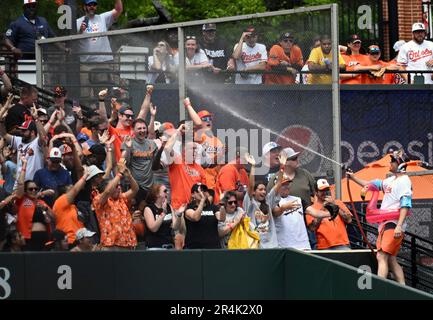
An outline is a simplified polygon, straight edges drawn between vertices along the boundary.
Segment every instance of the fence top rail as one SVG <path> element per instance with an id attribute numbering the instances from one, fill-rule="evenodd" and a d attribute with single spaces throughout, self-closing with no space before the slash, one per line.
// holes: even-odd
<path id="1" fill-rule="evenodd" d="M 37 45 L 67 41 L 78 40 L 88 38 L 93 38 L 96 36 L 108 36 L 128 34 L 150 31 L 168 29 L 197 26 L 207 23 L 214 23 L 233 22 L 242 20 L 246 20 L 258 18 L 274 17 L 275 16 L 309 12 L 330 10 L 333 6 L 337 6 L 337 4 L 328 4 L 324 5 L 307 7 L 303 7 L 292 9 L 268 12 L 243 15 L 228 17 L 199 20 L 184 22 L 151 26 L 136 28 L 131 28 L 109 31 L 101 33 L 95 33 L 76 35 L 66 36 L 44 39 L 36 41 Z"/>

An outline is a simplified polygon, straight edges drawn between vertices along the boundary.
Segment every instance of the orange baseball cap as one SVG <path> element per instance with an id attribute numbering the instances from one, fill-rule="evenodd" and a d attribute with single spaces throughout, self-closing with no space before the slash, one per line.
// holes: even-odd
<path id="1" fill-rule="evenodd" d="M 213 116 L 213 114 L 206 110 L 202 110 L 197 113 L 200 118 L 202 118 L 208 116 Z"/>

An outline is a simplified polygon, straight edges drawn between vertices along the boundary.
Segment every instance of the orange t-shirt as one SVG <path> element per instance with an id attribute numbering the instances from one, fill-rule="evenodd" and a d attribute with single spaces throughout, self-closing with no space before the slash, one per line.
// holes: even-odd
<path id="1" fill-rule="evenodd" d="M 349 245 L 349 241 L 346 229 L 346 224 L 339 214 L 332 222 L 327 218 L 322 219 L 321 223 L 316 230 L 317 244 L 317 249 L 325 249 L 336 246 L 343 245 Z M 350 213 L 349 209 L 345 206 L 343 202 L 339 200 L 335 200 L 335 202 L 340 208 L 342 210 Z M 321 204 L 316 201 L 312 206 L 314 209 L 320 210 L 324 209 L 322 204 Z M 306 217 L 307 226 L 311 224 L 315 218 L 307 214 Z"/>
<path id="2" fill-rule="evenodd" d="M 101 238 L 100 242 L 102 246 L 109 247 L 113 246 L 128 247 L 135 247 L 137 244 L 136 234 L 133 228 L 132 218 L 127 205 L 127 199 L 122 193 L 116 201 L 110 197 L 102 206 L 99 202 L 101 195 L 97 194 L 93 200 L 92 204 L 93 204 L 99 224 Z"/>
<path id="3" fill-rule="evenodd" d="M 362 83 L 365 84 L 393 84 L 393 74 L 391 73 L 384 73 L 382 77 L 380 78 L 372 77 L 371 75 L 367 74 L 362 74 Z M 379 64 L 383 67 L 390 65 L 390 64 L 381 60 L 377 61 L 378 62 L 372 63 L 370 60 L 367 66 Z"/>
<path id="4" fill-rule="evenodd" d="M 35 202 L 29 198 L 25 196 L 21 198 L 16 200 L 16 204 L 18 208 L 17 225 L 17 230 L 22 234 L 25 239 L 31 239 L 32 225 L 33 216 L 35 209 Z M 43 201 L 39 199 L 35 201 L 45 206 L 50 207 Z"/>
<path id="5" fill-rule="evenodd" d="M 220 194 L 229 191 L 235 191 L 238 187 L 237 182 L 248 187 L 249 183 L 249 178 L 246 171 L 243 167 L 238 171 L 235 164 L 230 163 L 222 167 L 217 177 L 215 192 L 215 197 L 219 199 Z"/>
<path id="6" fill-rule="evenodd" d="M 288 56 L 281 46 L 277 44 L 272 47 L 269 53 L 269 57 L 267 63 L 266 70 L 271 71 L 273 67 L 279 65 L 281 61 L 285 61 L 294 66 L 303 67 L 304 63 L 301 49 L 297 46 L 293 45 Z M 265 84 L 291 84 L 295 83 L 295 77 L 291 75 L 271 74 L 265 74 Z"/>
<path id="7" fill-rule="evenodd" d="M 77 216 L 78 212 L 77 207 L 73 204 L 69 203 L 66 194 L 64 194 L 55 201 L 53 208 L 53 211 L 55 215 L 56 221 L 56 229 L 61 230 L 67 234 L 68 242 L 70 244 L 74 243 L 76 237 L 76 233 L 79 229 L 84 227 L 83 222 L 79 221 Z"/>
<path id="8" fill-rule="evenodd" d="M 133 137 L 133 133 L 132 128 L 125 129 L 119 128 L 115 128 L 110 125 L 108 126 L 110 136 L 114 134 L 115 138 L 113 143 L 115 154 L 116 162 L 118 162 L 121 157 L 121 146 L 125 137 L 129 136 Z"/>
<path id="9" fill-rule="evenodd" d="M 358 65 L 365 66 L 370 65 L 370 61 L 367 55 L 361 54 L 353 54 L 351 55 L 342 55 L 346 65 L 346 70 L 349 71 L 353 71 L 355 66 Z M 340 83 L 343 84 L 362 84 L 362 78 L 363 74 L 360 74 L 354 78 L 346 79 L 341 80 Z"/>
<path id="10" fill-rule="evenodd" d="M 169 172 L 168 170 L 170 184 L 171 188 L 171 203 L 174 209 L 178 209 L 182 204 L 187 204 L 190 202 L 191 194 L 191 189 L 194 184 L 199 183 L 206 184 L 206 178 L 205 173 L 203 169 L 200 165 L 195 163 L 191 164 L 187 164 L 182 161 L 182 163 L 178 162 L 181 160 L 179 156 L 169 167 Z"/>

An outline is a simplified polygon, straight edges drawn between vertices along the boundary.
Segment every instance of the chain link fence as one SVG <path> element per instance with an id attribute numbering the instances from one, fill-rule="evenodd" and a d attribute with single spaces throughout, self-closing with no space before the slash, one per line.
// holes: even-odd
<path id="1" fill-rule="evenodd" d="M 325 85 L 304 85 L 310 76 L 304 67 L 320 36 L 328 35 L 331 40 L 331 14 L 330 5 L 318 8 L 295 10 L 236 18 L 227 18 L 177 25 L 173 27 L 156 27 L 124 30 L 86 36 L 75 36 L 67 38 L 62 42 L 43 41 L 39 43 L 40 63 L 39 85 L 48 90 L 59 84 L 68 88 L 69 97 L 89 109 L 96 109 L 98 91 L 109 87 L 111 94 L 138 111 L 144 97 L 147 84 L 153 84 L 155 88 L 152 101 L 158 108 L 157 120 L 161 122 L 169 121 L 175 124 L 186 116 L 182 106 L 183 97 L 189 97 L 196 111 L 207 110 L 214 115 L 214 134 L 221 132 L 221 140 L 230 151 L 239 146 L 242 135 L 246 135 L 242 143 L 256 157 L 261 157 L 263 144 L 274 140 L 284 147 L 290 147 L 301 152 L 299 164 L 317 176 L 332 176 L 333 133 L 331 73 L 313 75 L 326 77 Z M 242 37 L 243 43 L 242 50 L 234 50 Z"/>

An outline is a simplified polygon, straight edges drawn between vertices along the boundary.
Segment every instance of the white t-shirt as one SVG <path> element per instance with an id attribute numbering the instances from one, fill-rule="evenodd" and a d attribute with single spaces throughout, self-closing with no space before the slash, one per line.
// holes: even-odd
<path id="1" fill-rule="evenodd" d="M 187 66 L 195 65 L 199 65 L 204 63 L 208 63 L 209 61 L 205 53 L 201 48 L 198 53 L 194 53 L 196 54 L 190 59 L 186 56 L 185 57 L 186 61 L 185 62 Z"/>
<path id="2" fill-rule="evenodd" d="M 419 46 L 415 41 L 411 40 L 402 46 L 400 50 L 398 55 L 397 62 L 407 67 L 407 70 L 433 70 L 426 66 L 426 62 L 433 59 L 433 42 L 425 40 Z M 429 74 L 425 73 L 427 74 L 423 74 L 425 84 L 432 84 L 433 80 L 431 78 L 433 74 Z M 413 81 L 414 74 L 411 74 L 411 81 Z"/>
<path id="3" fill-rule="evenodd" d="M 275 224 L 277 236 L 279 247 L 286 248 L 293 248 L 303 250 L 309 250 L 311 249 L 307 232 L 304 220 L 303 210 L 301 200 L 301 198 L 289 195 L 288 197 L 284 198 L 280 198 L 279 203 L 278 201 L 279 206 L 289 202 L 296 201 L 300 204 L 300 208 L 290 213 L 284 214 L 291 211 L 287 209 L 282 215 L 278 217 L 274 217 Z"/>
<path id="4" fill-rule="evenodd" d="M 16 136 L 12 136 L 12 143 L 11 141 L 12 148 L 16 149 L 18 154 L 21 150 L 21 152 L 26 155 L 27 161 L 27 165 L 25 177 L 25 181 L 29 180 L 33 180 L 34 175 L 36 171 L 44 167 L 44 162 L 43 151 L 39 144 L 39 136 L 29 143 L 23 143 L 21 137 Z M 20 157 L 18 157 L 17 166 L 17 172 L 16 177 L 18 180 L 22 167 L 22 163 Z M 16 180 L 14 188 L 15 189 L 17 185 L 17 181 Z"/>
<path id="5" fill-rule="evenodd" d="M 252 223 L 259 234 L 260 238 L 260 248 L 278 248 L 278 243 L 274 221 L 271 208 L 272 203 L 274 203 L 275 193 L 275 189 L 273 189 L 266 195 L 266 202 L 268 206 L 268 214 L 264 215 L 260 208 L 260 204 L 253 198 L 249 197 L 248 193 L 244 196 L 243 205 L 246 213 L 250 218 Z"/>
<path id="6" fill-rule="evenodd" d="M 100 15 L 96 15 L 92 18 L 89 21 L 87 28 L 83 33 L 97 33 L 106 32 L 111 27 L 115 20 L 114 17 L 114 10 L 105 12 Z M 112 51 L 109 40 L 107 36 L 101 37 L 87 38 L 79 41 L 79 49 L 80 53 L 87 52 L 106 52 L 112 53 Z M 93 54 L 91 55 L 80 55 L 80 62 L 103 62 L 113 60 L 113 55 L 99 55 Z M 81 25 L 84 20 L 84 16 L 76 20 L 77 26 L 77 30 L 79 30 Z"/>
<path id="7" fill-rule="evenodd" d="M 267 61 L 268 57 L 265 45 L 256 43 L 254 47 L 249 46 L 244 42 L 242 47 L 241 58 L 236 60 L 236 67 L 238 71 L 244 70 L 248 67 L 256 65 L 263 61 Z M 241 74 L 236 74 L 235 83 L 238 84 L 262 84 L 262 74 L 243 74 L 241 77 Z M 236 51 L 237 43 L 234 48 Z"/>
<path id="8" fill-rule="evenodd" d="M 147 76 L 147 82 L 154 84 L 157 79 L 159 75 L 158 73 L 152 73 Z M 154 71 L 156 71 L 152 69 L 152 67 L 154 63 L 154 58 L 153 56 L 149 56 L 148 59 L 148 64 L 149 70 Z M 168 68 L 169 70 L 169 65 L 167 65 L 166 60 L 163 60 L 161 64 L 161 71 L 165 72 Z M 172 57 L 170 55 L 169 60 L 169 64 L 175 65 Z M 165 79 L 165 83 L 169 84 L 170 82 L 170 78 L 166 76 Z"/>
<path id="9" fill-rule="evenodd" d="M 412 186 L 410 178 L 406 175 L 401 175 L 397 177 L 392 176 L 382 181 L 381 188 L 384 194 L 380 209 L 392 210 L 400 208 L 400 200 L 403 196 L 412 197 Z M 393 222 L 397 224 L 399 220 L 390 220 L 382 222 L 379 226 L 380 231 L 384 225 L 389 222 Z M 406 223 L 404 223 L 402 227 L 402 231 L 405 231 Z"/>

